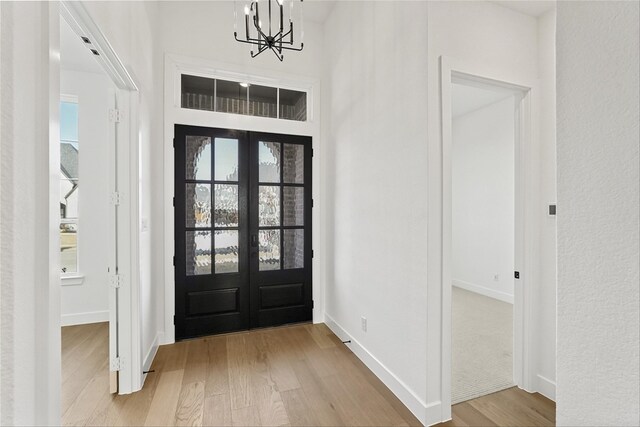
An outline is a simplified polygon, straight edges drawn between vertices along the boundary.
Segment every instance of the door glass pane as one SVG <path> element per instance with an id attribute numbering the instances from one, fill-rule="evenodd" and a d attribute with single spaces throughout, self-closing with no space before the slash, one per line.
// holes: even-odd
<path id="1" fill-rule="evenodd" d="M 280 183 L 280 143 L 268 142 L 260 142 L 258 151 L 259 161 L 259 182 Z"/>
<path id="2" fill-rule="evenodd" d="M 307 96 L 306 92 L 294 91 L 292 90 L 280 89 L 280 118 L 299 121 L 306 121 L 307 117 Z"/>
<path id="3" fill-rule="evenodd" d="M 215 231 L 215 274 L 238 272 L 238 231 L 234 230 L 230 230 L 226 231 Z"/>
<path id="4" fill-rule="evenodd" d="M 304 183 L 304 146 L 295 144 L 287 144 L 283 144 L 284 150 L 283 175 L 283 182 L 288 183 L 297 183 L 301 184 Z"/>
<path id="5" fill-rule="evenodd" d="M 288 229 L 284 231 L 284 241 L 283 243 L 284 247 L 283 251 L 284 259 L 284 269 L 304 268 L 304 229 Z"/>
<path id="6" fill-rule="evenodd" d="M 277 116 L 277 88 L 254 85 L 253 84 L 249 86 L 249 98 L 250 102 L 249 109 L 250 107 L 249 114 L 256 116 L 276 118 Z"/>
<path id="7" fill-rule="evenodd" d="M 284 226 L 304 226 L 304 187 L 284 187 L 283 202 L 284 203 L 283 210 L 284 217 L 283 222 Z"/>
<path id="8" fill-rule="evenodd" d="M 186 274 L 189 276 L 211 274 L 211 231 L 186 231 Z"/>
<path id="9" fill-rule="evenodd" d="M 247 106 L 247 88 L 243 86 L 238 82 L 227 81 L 223 80 L 216 80 L 216 111 L 238 114 L 249 114 Z"/>
<path id="10" fill-rule="evenodd" d="M 259 233 L 259 271 L 276 270 L 280 269 L 280 230 L 261 230 Z"/>
<path id="11" fill-rule="evenodd" d="M 216 184 L 215 187 L 215 227 L 237 227 L 239 222 L 238 221 L 239 212 L 238 211 L 238 185 Z"/>
<path id="12" fill-rule="evenodd" d="M 259 226 L 280 226 L 280 186 L 259 186 Z"/>
<path id="13" fill-rule="evenodd" d="M 211 227 L 211 184 L 191 183 L 187 183 L 185 187 L 186 209 L 186 227 Z"/>
<path id="14" fill-rule="evenodd" d="M 197 180 L 211 180 L 211 137 L 191 136 L 186 136 L 186 179 Z"/>
<path id="15" fill-rule="evenodd" d="M 206 110 L 212 111 L 214 104 L 214 79 L 196 76 L 186 75 L 182 75 L 181 80 L 181 104 L 182 108 Z"/>
<path id="16" fill-rule="evenodd" d="M 220 181 L 238 181 L 238 139 L 216 138 L 215 141 L 215 180 Z"/>

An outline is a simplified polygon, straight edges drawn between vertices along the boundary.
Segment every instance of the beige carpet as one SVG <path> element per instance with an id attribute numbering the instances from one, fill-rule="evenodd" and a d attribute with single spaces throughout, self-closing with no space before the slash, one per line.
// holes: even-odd
<path id="1" fill-rule="evenodd" d="M 512 359 L 513 339 L 513 305 L 459 288 L 454 286 L 452 294 L 452 403 L 457 403 L 508 388 L 513 386 L 513 363 Z"/>

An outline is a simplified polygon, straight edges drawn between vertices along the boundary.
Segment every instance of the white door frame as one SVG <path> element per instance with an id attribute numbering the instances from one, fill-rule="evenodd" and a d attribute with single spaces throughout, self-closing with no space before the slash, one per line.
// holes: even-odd
<path id="1" fill-rule="evenodd" d="M 138 112 L 139 98 L 138 86 L 82 3 L 74 1 L 61 1 L 60 13 L 76 34 L 90 38 L 90 49 L 94 49 L 100 54 L 97 58 L 116 87 L 115 94 L 116 113 L 110 118 L 114 125 L 110 127 L 110 155 L 108 159 L 111 204 L 109 224 L 110 250 L 108 265 L 110 273 L 109 296 L 110 326 L 110 371 L 118 373 L 118 394 L 127 394 L 141 389 L 143 382 L 140 333 L 139 284 L 139 193 L 138 171 L 139 167 Z"/>
<path id="2" fill-rule="evenodd" d="M 517 81 L 510 77 L 497 76 L 479 66 L 443 56 L 440 60 L 442 171 L 442 320 L 442 370 L 441 395 L 443 420 L 451 419 L 451 319 L 452 309 L 451 305 L 452 291 L 451 279 L 452 215 L 452 115 L 451 107 L 452 84 L 457 82 L 486 87 L 497 87 L 510 90 L 516 95 L 515 158 L 515 260 L 514 270 L 520 272 L 520 280 L 515 280 L 514 293 L 514 383 L 524 390 L 533 391 L 533 328 L 532 311 L 536 269 L 535 249 L 536 245 L 534 217 L 535 199 L 534 161 L 536 157 L 533 148 L 535 140 L 532 133 L 535 118 L 532 100 L 536 91 L 536 82 Z"/>
<path id="3" fill-rule="evenodd" d="M 165 302 L 165 331 L 162 344 L 169 344 L 175 342 L 174 316 L 175 312 L 175 275 L 173 259 L 175 249 L 174 232 L 174 152 L 173 141 L 175 124 L 222 128 L 308 136 L 312 136 L 312 147 L 314 151 L 312 162 L 312 196 L 314 203 L 312 218 L 313 251 L 315 255 L 312 261 L 313 298 L 314 302 L 313 315 L 313 323 L 324 322 L 324 296 L 323 267 L 324 239 L 319 231 L 323 229 L 324 219 L 321 185 L 320 83 L 318 79 L 283 73 L 258 67 L 226 63 L 174 54 L 165 54 L 164 91 L 164 246 Z M 180 79 L 182 73 L 207 77 L 215 77 L 307 91 L 308 95 L 307 120 L 304 122 L 181 108 Z"/>

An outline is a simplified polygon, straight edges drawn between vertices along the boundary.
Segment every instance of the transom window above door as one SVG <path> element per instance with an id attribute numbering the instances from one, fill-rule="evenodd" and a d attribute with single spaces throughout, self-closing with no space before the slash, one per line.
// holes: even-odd
<path id="1" fill-rule="evenodd" d="M 307 121 L 307 92 L 245 82 L 181 74 L 181 107 L 183 108 L 279 119 L 298 121 Z"/>

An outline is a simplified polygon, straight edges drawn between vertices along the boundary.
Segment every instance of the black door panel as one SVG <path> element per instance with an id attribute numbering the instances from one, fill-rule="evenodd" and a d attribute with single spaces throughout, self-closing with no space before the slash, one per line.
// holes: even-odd
<path id="1" fill-rule="evenodd" d="M 311 272 L 311 138 L 177 125 L 175 131 L 175 263 L 176 339 L 312 320 Z"/>

